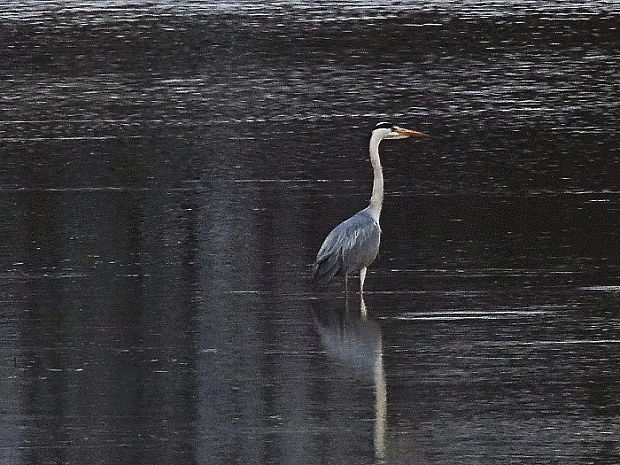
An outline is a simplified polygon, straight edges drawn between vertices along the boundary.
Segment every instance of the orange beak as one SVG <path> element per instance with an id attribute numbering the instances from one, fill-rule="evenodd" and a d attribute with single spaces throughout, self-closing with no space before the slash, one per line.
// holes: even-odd
<path id="1" fill-rule="evenodd" d="M 401 135 L 405 137 L 422 137 L 427 136 L 427 135 L 421 132 L 411 130 L 403 128 L 399 128 L 395 131 L 400 135 Z"/>

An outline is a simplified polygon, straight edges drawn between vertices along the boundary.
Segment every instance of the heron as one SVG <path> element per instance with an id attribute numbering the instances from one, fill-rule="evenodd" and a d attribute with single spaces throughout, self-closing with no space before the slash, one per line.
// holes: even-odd
<path id="1" fill-rule="evenodd" d="M 369 145 L 370 159 L 374 175 L 372 192 L 368 206 L 351 217 L 337 225 L 326 237 L 318 253 L 312 269 L 313 278 L 320 283 L 327 283 L 337 276 L 345 276 L 345 289 L 348 290 L 347 281 L 349 274 L 359 271 L 360 283 L 360 294 L 363 294 L 364 283 L 368 266 L 374 262 L 379 250 L 381 231 L 379 223 L 382 208 L 384 192 L 384 184 L 383 175 L 379 153 L 379 143 L 385 139 L 399 139 L 425 136 L 424 133 L 404 128 L 385 122 L 379 122 L 372 131 Z"/>

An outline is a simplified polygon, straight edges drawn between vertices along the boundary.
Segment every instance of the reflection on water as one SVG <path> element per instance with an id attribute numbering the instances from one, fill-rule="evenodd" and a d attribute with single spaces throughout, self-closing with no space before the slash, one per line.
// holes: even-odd
<path id="1" fill-rule="evenodd" d="M 363 296 L 360 296 L 360 311 L 354 313 L 349 311 L 347 299 L 344 310 L 334 311 L 320 309 L 316 311 L 317 329 L 328 356 L 336 360 L 349 370 L 357 373 L 365 379 L 372 381 L 375 399 L 374 440 L 375 455 L 380 460 L 385 459 L 385 440 L 387 424 L 387 398 L 385 374 L 382 358 L 382 346 L 381 329 L 378 323 L 367 318 L 367 311 Z"/>
<path id="2" fill-rule="evenodd" d="M 618 119 L 618 3 L 604 1 L 328 2 L 124 2 L 0 1 L 0 303 L 0 464 L 222 464 L 417 463 L 506 464 L 556 463 L 617 465 L 620 381 L 616 367 L 620 330 L 618 314 L 620 271 Z M 352 293 L 347 310 L 341 286 L 317 294 L 308 282 L 309 266 L 323 238 L 338 221 L 365 206 L 372 186 L 367 147 L 369 129 L 379 120 L 394 120 L 433 135 L 417 144 L 387 144 L 382 152 L 386 183 L 381 254 L 370 269 L 365 303 Z"/>

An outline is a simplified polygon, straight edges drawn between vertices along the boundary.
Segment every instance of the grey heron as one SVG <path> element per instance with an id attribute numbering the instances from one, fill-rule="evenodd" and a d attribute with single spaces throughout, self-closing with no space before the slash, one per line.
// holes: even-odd
<path id="1" fill-rule="evenodd" d="M 337 276 L 344 276 L 346 281 L 349 274 L 359 271 L 360 281 L 360 293 L 363 293 L 364 283 L 368 266 L 373 263 L 378 253 L 379 249 L 381 231 L 379 223 L 383 201 L 384 189 L 383 175 L 379 153 L 379 144 L 384 139 L 401 139 L 413 136 L 418 137 L 426 135 L 420 132 L 407 129 L 385 122 L 379 122 L 372 131 L 369 146 L 370 158 L 374 176 L 372 192 L 368 207 L 360 211 L 334 228 L 325 239 L 318 253 L 312 270 L 313 278 L 318 281 L 324 283 L 328 282 Z"/>

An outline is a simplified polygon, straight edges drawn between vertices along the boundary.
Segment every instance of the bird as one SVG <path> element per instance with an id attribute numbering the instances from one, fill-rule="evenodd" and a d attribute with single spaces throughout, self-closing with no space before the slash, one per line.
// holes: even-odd
<path id="1" fill-rule="evenodd" d="M 363 294 L 364 285 L 367 269 L 374 261 L 378 254 L 380 244 L 381 230 L 379 222 L 382 208 L 384 192 L 384 184 L 383 175 L 379 153 L 379 143 L 385 139 L 398 139 L 427 136 L 424 133 L 408 129 L 386 122 L 379 122 L 372 131 L 369 146 L 370 159 L 374 175 L 372 192 L 368 206 L 351 217 L 337 225 L 327 236 L 319 250 L 312 268 L 313 279 L 320 284 L 326 284 L 337 276 L 345 276 L 345 288 L 348 292 L 347 281 L 348 275 L 359 271 L 360 283 L 360 294 Z"/>

